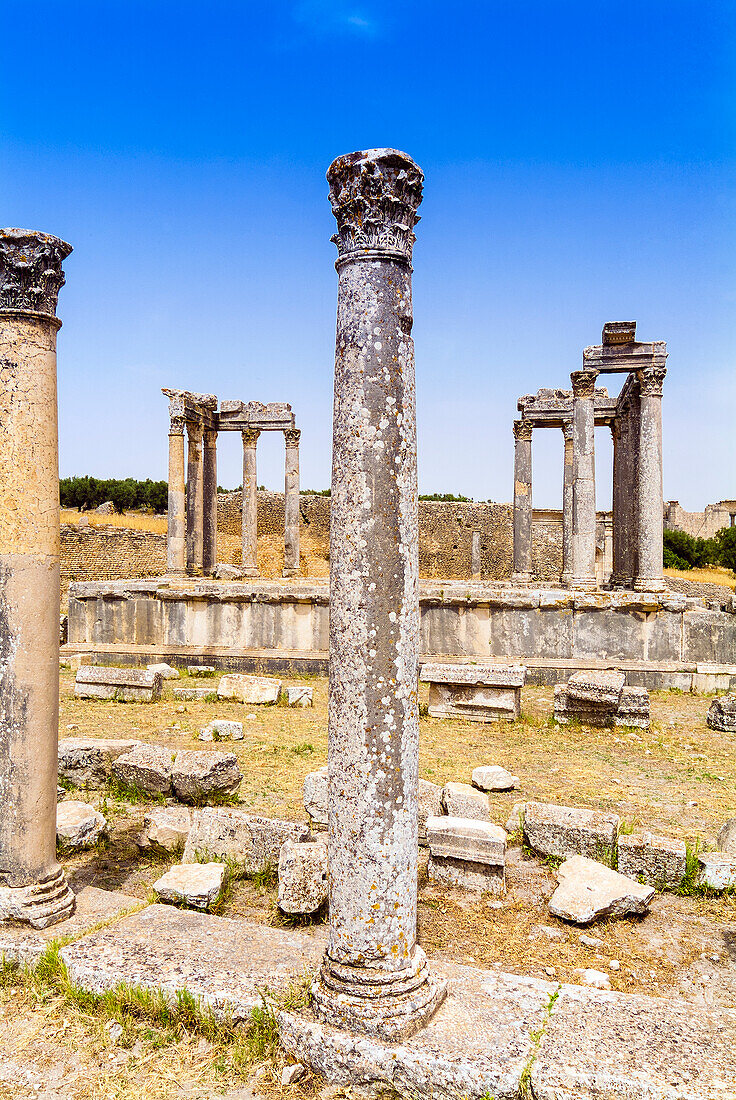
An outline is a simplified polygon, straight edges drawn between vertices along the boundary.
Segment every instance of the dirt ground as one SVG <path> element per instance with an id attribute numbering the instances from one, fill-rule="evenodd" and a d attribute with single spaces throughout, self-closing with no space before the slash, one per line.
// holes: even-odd
<path id="1" fill-rule="evenodd" d="M 706 727 L 709 696 L 653 692 L 651 731 L 616 731 L 554 725 L 552 689 L 524 688 L 522 719 L 512 724 L 480 724 L 424 718 L 420 719 L 420 775 L 435 782 L 469 781 L 473 766 L 500 763 L 521 778 L 519 790 L 490 796 L 494 821 L 505 826 L 515 802 L 536 799 L 617 812 L 626 823 L 709 846 L 725 818 L 736 815 L 736 747 L 729 737 Z M 512 836 L 508 854 L 506 896 L 500 901 L 436 887 L 426 882 L 426 853 L 420 857 L 419 939 L 429 956 L 573 983 L 581 981 L 577 971 L 588 966 L 608 972 L 613 989 L 686 999 L 699 1006 L 736 1007 L 736 897 L 707 898 L 658 894 L 644 919 L 605 922 L 581 929 L 550 917 L 546 903 L 556 884 L 552 868 L 525 853 Z M 0 1054 L 8 1056 L 0 1073 L 0 1097 L 70 1097 L 74 1100 L 126 1100 L 139 1094 L 157 1098 L 249 1095 L 244 1079 L 215 1048 L 205 1049 L 198 1038 L 165 1042 L 141 1036 L 125 1050 L 111 1043 L 102 1023 L 52 1001 L 38 1005 L 27 991 L 0 989 Z M 294 820 L 304 819 L 302 788 L 304 776 L 327 761 L 327 686 L 325 678 L 311 679 L 316 706 L 306 710 L 212 702 L 177 704 L 168 681 L 163 700 L 154 706 L 75 700 L 72 671 L 62 670 L 60 736 L 137 737 L 145 741 L 183 748 L 208 747 L 198 740 L 198 730 L 214 717 L 244 720 L 245 740 L 216 746 L 236 752 L 244 777 L 239 793 L 243 810 Z M 108 847 L 63 860 L 73 886 L 91 884 L 148 899 L 152 884 L 170 863 L 141 857 L 134 842 L 150 803 L 122 801 L 103 791 L 76 793 L 102 809 L 111 825 Z M 220 913 L 279 924 L 273 887 L 236 882 Z M 21 1075 L 45 1060 L 61 1091 L 39 1091 Z M 279 1091 L 271 1070 L 261 1066 L 258 1087 Z M 582 935 L 599 941 L 585 946 Z"/>

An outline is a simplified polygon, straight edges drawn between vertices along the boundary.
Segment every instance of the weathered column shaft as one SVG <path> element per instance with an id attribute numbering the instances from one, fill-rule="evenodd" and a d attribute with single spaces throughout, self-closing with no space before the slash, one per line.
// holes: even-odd
<path id="1" fill-rule="evenodd" d="M 182 418 L 171 418 L 169 438 L 168 505 L 167 532 L 167 569 L 169 573 L 182 574 L 186 572 L 187 557 L 186 548 L 186 481 L 184 436 L 185 424 Z"/>
<path id="2" fill-rule="evenodd" d="M 531 579 L 532 565 L 532 532 L 533 528 L 532 481 L 532 426 L 528 421 L 516 420 L 514 424 L 515 449 L 514 456 L 513 544 L 514 581 L 527 582 Z"/>
<path id="3" fill-rule="evenodd" d="M 211 577 L 217 562 L 217 431 L 208 429 L 204 431 L 203 442 L 203 548 L 202 566 L 204 575 Z"/>
<path id="4" fill-rule="evenodd" d="M 330 198 L 337 223 L 339 290 L 336 340 L 330 554 L 329 825 L 330 931 L 321 973 L 313 988 L 314 1009 L 325 1022 L 390 1038 L 411 1034 L 429 1018 L 445 991 L 431 979 L 423 952 L 416 944 L 417 900 L 418 672 L 418 550 L 414 367 L 410 262 L 416 211 L 421 198 L 422 173 L 408 157 L 393 150 L 373 150 L 338 158 L 329 169 Z"/>
<path id="5" fill-rule="evenodd" d="M 243 453 L 242 525 L 242 569 L 246 576 L 258 576 L 257 549 L 257 537 L 258 515 L 256 450 L 260 431 L 256 429 L 244 429 L 242 433 Z"/>
<path id="6" fill-rule="evenodd" d="M 574 474 L 573 451 L 573 420 L 568 420 L 563 426 L 564 450 L 563 485 L 562 508 L 562 569 L 561 582 L 565 585 L 570 585 L 573 573 L 573 490 Z"/>
<path id="7" fill-rule="evenodd" d="M 634 588 L 640 591 L 662 591 L 665 587 L 663 572 L 663 487 L 662 464 L 662 426 L 661 411 L 662 389 L 666 368 L 657 366 L 638 371 L 640 390 L 639 425 L 638 487 L 638 560 Z"/>
<path id="8" fill-rule="evenodd" d="M 473 531 L 471 538 L 471 580 L 481 580 L 481 537 L 479 531 Z"/>
<path id="9" fill-rule="evenodd" d="M 284 432 L 285 440 L 285 547 L 283 576 L 290 576 L 299 573 L 300 555 L 299 541 L 300 505 L 299 442 L 301 432 L 297 429 L 291 429 Z"/>
<path id="10" fill-rule="evenodd" d="M 625 412 L 613 421 L 611 425 L 613 444 L 613 485 L 612 500 L 613 522 L 613 569 L 611 579 L 611 584 L 618 587 L 629 587 L 632 582 L 631 557 L 628 543 L 632 518 L 632 501 L 629 482 L 629 469 L 631 460 L 629 431 L 630 425 L 628 414 Z"/>
<path id="11" fill-rule="evenodd" d="M 10 229 L 0 230 L 0 554 L 0 918 L 13 918 L 41 928 L 66 918 L 73 910 L 75 901 L 56 858 L 56 802 L 59 693 L 59 501 L 56 358 L 56 334 L 60 324 L 55 315 L 58 292 L 64 281 L 61 264 L 72 249 L 67 243 L 47 234 Z"/>
<path id="12" fill-rule="evenodd" d="M 571 587 L 582 590 L 592 590 L 596 588 L 595 558 L 596 542 L 596 511 L 594 445 L 594 393 L 597 371 L 578 371 L 571 374 L 573 394 L 573 574 L 570 582 Z"/>
<path id="13" fill-rule="evenodd" d="M 192 575 L 201 575 L 203 570 L 204 501 L 203 452 L 203 427 L 199 424 L 188 423 L 187 524 L 187 572 Z"/>

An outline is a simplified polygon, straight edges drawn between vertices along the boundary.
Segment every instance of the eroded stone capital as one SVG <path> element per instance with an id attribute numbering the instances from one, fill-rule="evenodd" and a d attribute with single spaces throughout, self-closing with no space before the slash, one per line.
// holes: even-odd
<path id="1" fill-rule="evenodd" d="M 204 432 L 204 428 L 202 424 L 197 423 L 187 420 L 186 425 L 189 441 L 195 443 L 202 443 Z"/>
<path id="2" fill-rule="evenodd" d="M 301 434 L 301 430 L 295 428 L 285 430 L 284 433 L 285 442 L 288 447 L 298 447 Z"/>
<path id="3" fill-rule="evenodd" d="M 185 430 L 186 422 L 185 418 L 180 415 L 172 415 L 170 419 L 169 435 L 183 435 Z"/>
<path id="4" fill-rule="evenodd" d="M 667 372 L 665 367 L 652 367 L 638 371 L 637 376 L 639 383 L 641 396 L 645 397 L 650 396 L 661 397 L 663 392 L 663 383 Z"/>
<path id="5" fill-rule="evenodd" d="M 562 425 L 562 431 L 565 442 L 572 442 L 574 434 L 574 421 L 571 419 L 567 419 Z"/>
<path id="6" fill-rule="evenodd" d="M 337 263 L 346 258 L 371 258 L 377 255 L 411 261 L 413 244 L 415 240 L 414 227 L 419 220 L 416 212 L 422 200 L 423 172 L 409 156 L 394 149 L 372 149 L 352 153 L 337 158 L 328 169 L 327 178 L 330 188 L 329 197 L 339 230 L 331 239 L 336 244 L 339 254 Z"/>
<path id="7" fill-rule="evenodd" d="M 65 278 L 62 268 L 63 261 L 72 251 L 72 246 L 60 239 L 50 234 L 13 228 L 0 229 L 0 311 L 29 311 L 55 317 L 59 289 L 64 285 Z"/>
<path id="8" fill-rule="evenodd" d="M 259 429 L 251 428 L 246 428 L 241 431 L 242 441 L 244 447 L 255 447 L 261 433 Z"/>
<path id="9" fill-rule="evenodd" d="M 523 420 L 514 420 L 513 425 L 514 438 L 518 440 L 528 441 L 532 440 L 533 427 L 530 422 Z"/>
<path id="10" fill-rule="evenodd" d="M 594 370 L 582 370 L 571 372 L 571 379 L 572 389 L 574 398 L 586 398 L 593 399 L 595 391 L 595 383 L 598 376 L 598 372 Z"/>

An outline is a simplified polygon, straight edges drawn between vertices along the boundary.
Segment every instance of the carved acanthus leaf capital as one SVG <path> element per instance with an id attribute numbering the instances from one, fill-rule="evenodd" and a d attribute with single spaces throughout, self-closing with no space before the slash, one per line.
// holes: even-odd
<path id="1" fill-rule="evenodd" d="M 667 372 L 665 367 L 650 367 L 637 372 L 637 376 L 639 383 L 641 396 L 650 396 L 661 397 L 663 390 L 663 383 Z"/>
<path id="2" fill-rule="evenodd" d="M 169 435 L 183 435 L 185 430 L 186 422 L 185 418 L 181 415 L 171 415 L 170 422 Z"/>
<path id="3" fill-rule="evenodd" d="M 294 428 L 292 429 L 285 429 L 284 434 L 285 442 L 287 446 L 292 447 L 298 446 L 302 430 Z"/>
<path id="4" fill-rule="evenodd" d="M 72 252 L 72 246 L 60 239 L 49 234 L 12 228 L 0 229 L 0 310 L 25 311 L 40 313 L 55 317 L 59 289 L 64 285 L 65 278 L 62 268 L 63 260 Z"/>
<path id="5" fill-rule="evenodd" d="M 242 429 L 241 433 L 243 446 L 255 447 L 261 433 L 259 429 L 249 427 Z"/>
<path id="6" fill-rule="evenodd" d="M 392 149 L 371 149 L 338 157 L 328 169 L 327 178 L 330 185 L 329 197 L 339 230 L 331 239 L 338 249 L 338 259 L 376 253 L 411 261 L 415 226 L 419 219 L 416 213 L 422 198 L 423 172 L 407 154 Z"/>
<path id="7" fill-rule="evenodd" d="M 572 419 L 565 420 L 562 425 L 562 431 L 565 442 L 570 442 L 573 440 L 574 432 L 574 422 Z"/>
<path id="8" fill-rule="evenodd" d="M 584 398 L 593 399 L 595 394 L 595 383 L 599 372 L 591 370 L 572 371 L 571 376 L 572 389 L 574 398 Z"/>
<path id="9" fill-rule="evenodd" d="M 513 430 L 515 439 L 530 442 L 532 441 L 533 426 L 530 421 L 520 420 L 515 420 L 513 423 Z"/>

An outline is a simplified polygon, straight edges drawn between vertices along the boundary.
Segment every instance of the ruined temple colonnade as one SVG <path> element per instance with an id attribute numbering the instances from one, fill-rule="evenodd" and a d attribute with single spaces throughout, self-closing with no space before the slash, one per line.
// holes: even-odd
<path id="1" fill-rule="evenodd" d="M 293 576 L 299 572 L 299 435 L 290 405 L 283 403 L 262 404 L 257 402 L 223 401 L 218 409 L 217 396 L 164 388 L 169 400 L 169 480 L 167 544 L 167 572 L 174 575 L 211 576 L 217 563 L 217 438 L 220 431 L 240 431 L 243 445 L 242 570 L 245 576 L 257 576 L 257 475 L 256 452 L 258 440 L 262 431 L 282 431 L 285 438 L 285 550 L 283 576 Z"/>

